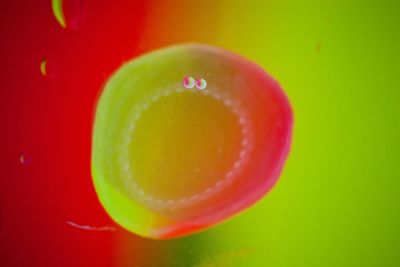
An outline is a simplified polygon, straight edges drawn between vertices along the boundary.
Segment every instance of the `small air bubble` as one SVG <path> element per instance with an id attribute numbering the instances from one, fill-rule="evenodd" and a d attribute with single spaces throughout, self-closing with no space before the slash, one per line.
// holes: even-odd
<path id="1" fill-rule="evenodd" d="M 185 77 L 183 81 L 183 83 L 184 87 L 190 89 L 194 87 L 195 85 L 195 80 L 191 77 Z"/>
<path id="2" fill-rule="evenodd" d="M 29 165 L 31 163 L 32 159 L 31 157 L 27 155 L 21 154 L 19 158 L 20 162 L 24 165 Z"/>
<path id="3" fill-rule="evenodd" d="M 205 79 L 201 78 L 201 79 L 196 80 L 196 87 L 201 90 L 203 90 L 207 87 L 207 83 Z"/>

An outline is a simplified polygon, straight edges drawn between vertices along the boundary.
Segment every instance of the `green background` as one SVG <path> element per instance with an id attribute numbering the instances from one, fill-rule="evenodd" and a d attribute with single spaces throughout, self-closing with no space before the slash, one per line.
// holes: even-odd
<path id="1" fill-rule="evenodd" d="M 258 204 L 231 220 L 200 234 L 182 239 L 168 241 L 175 249 L 173 266 L 300 266 L 400 266 L 399 194 L 400 178 L 398 153 L 399 149 L 399 87 L 400 57 L 399 48 L 400 4 L 395 1 L 285 1 L 266 3 L 250 1 L 246 4 L 226 1 L 221 20 L 223 24 L 216 45 L 222 45 L 259 63 L 280 82 L 290 99 L 293 106 L 295 119 L 292 149 L 282 176 L 276 187 Z"/>

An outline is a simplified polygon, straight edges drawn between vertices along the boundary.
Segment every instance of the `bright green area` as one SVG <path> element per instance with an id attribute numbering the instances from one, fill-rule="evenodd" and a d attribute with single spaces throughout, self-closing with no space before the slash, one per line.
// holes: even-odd
<path id="1" fill-rule="evenodd" d="M 227 0 L 222 6 L 220 34 L 218 42 L 213 36 L 209 39 L 214 44 L 226 47 L 254 60 L 279 80 L 292 102 L 295 116 L 294 141 L 290 156 L 281 179 L 271 193 L 253 208 L 225 223 L 201 234 L 181 240 L 175 245 L 180 247 L 183 254 L 175 253 L 176 258 L 187 257 L 181 266 L 202 266 L 185 250 L 184 243 L 198 250 L 197 254 L 223 253 L 244 248 L 254 249 L 249 254 L 226 265 L 217 264 L 208 266 L 254 267 L 309 267 L 400 266 L 400 216 L 398 207 L 400 202 L 399 140 L 400 100 L 399 76 L 400 66 L 399 3 L 395 1 L 276 1 L 272 4 L 262 0 L 244 4 Z"/>

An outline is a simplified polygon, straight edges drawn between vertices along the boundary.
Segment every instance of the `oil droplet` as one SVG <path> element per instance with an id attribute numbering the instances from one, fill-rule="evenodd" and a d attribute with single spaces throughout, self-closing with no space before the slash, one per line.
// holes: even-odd
<path id="1" fill-rule="evenodd" d="M 25 165 L 29 165 L 31 163 L 32 159 L 30 156 L 23 154 L 21 154 L 19 159 L 22 164 Z"/>
<path id="2" fill-rule="evenodd" d="M 52 7 L 53 13 L 56 19 L 62 28 L 67 29 L 71 29 L 75 30 L 81 25 L 84 19 L 85 15 L 86 8 L 85 1 L 81 0 L 52 0 Z"/>
<path id="3" fill-rule="evenodd" d="M 201 90 L 203 90 L 207 87 L 207 83 L 205 79 L 201 78 L 201 79 L 196 80 L 196 87 Z"/>
<path id="4" fill-rule="evenodd" d="M 47 59 L 45 58 L 43 58 L 40 64 L 40 71 L 43 77 L 45 77 L 47 74 Z"/>
<path id="5" fill-rule="evenodd" d="M 195 85 L 195 80 L 191 77 L 185 77 L 185 80 L 184 78 L 183 83 L 184 87 L 190 89 L 194 87 Z"/>

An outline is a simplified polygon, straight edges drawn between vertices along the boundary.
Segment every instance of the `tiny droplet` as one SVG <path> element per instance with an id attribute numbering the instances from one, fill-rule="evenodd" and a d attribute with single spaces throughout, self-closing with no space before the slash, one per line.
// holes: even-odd
<path id="1" fill-rule="evenodd" d="M 191 77 L 185 77 L 183 81 L 183 83 L 184 87 L 189 89 L 194 87 L 195 85 L 195 80 Z"/>
<path id="2" fill-rule="evenodd" d="M 47 59 L 45 58 L 43 58 L 40 64 L 40 71 L 43 77 L 45 77 L 47 74 Z"/>
<path id="3" fill-rule="evenodd" d="M 52 0 L 52 7 L 53 13 L 57 21 L 63 29 L 71 29 L 75 30 L 81 25 L 84 19 L 86 11 L 86 6 L 84 0 Z"/>
<path id="4" fill-rule="evenodd" d="M 27 155 L 21 154 L 19 159 L 20 161 L 23 165 L 27 165 L 31 163 L 32 159 L 31 157 Z"/>
<path id="5" fill-rule="evenodd" d="M 207 87 L 207 83 L 205 79 L 201 78 L 201 79 L 196 80 L 196 87 L 201 90 L 203 90 Z"/>

